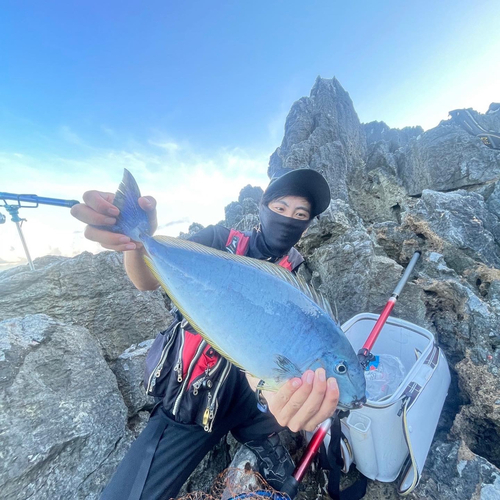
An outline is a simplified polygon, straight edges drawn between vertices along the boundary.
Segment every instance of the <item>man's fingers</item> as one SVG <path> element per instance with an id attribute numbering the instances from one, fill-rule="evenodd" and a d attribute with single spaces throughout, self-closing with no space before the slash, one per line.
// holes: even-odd
<path id="1" fill-rule="evenodd" d="M 71 215 L 82 222 L 93 225 L 105 226 L 107 225 L 111 226 L 116 223 L 116 218 L 108 215 L 104 215 L 96 211 L 85 204 L 78 204 L 71 207 Z"/>
<path id="2" fill-rule="evenodd" d="M 121 252 L 135 250 L 139 247 L 134 243 L 130 243 L 128 244 L 124 244 L 115 246 L 109 245 L 101 244 L 102 247 L 106 249 Z"/>
<path id="3" fill-rule="evenodd" d="M 301 386 L 292 394 L 282 407 L 278 414 L 274 412 L 273 413 L 277 418 L 279 423 L 290 427 L 290 424 L 298 412 L 300 412 L 302 407 L 308 398 L 313 388 L 314 373 L 311 369 L 303 373 Z"/>
<path id="4" fill-rule="evenodd" d="M 311 419 L 311 424 L 314 428 L 325 420 L 333 415 L 337 407 L 338 402 L 339 398 L 339 391 L 336 379 L 332 377 L 327 380 L 327 389 L 323 401 L 319 410 L 312 420 Z"/>
<path id="5" fill-rule="evenodd" d="M 280 416 L 280 414 L 292 396 L 298 389 L 303 384 L 302 380 L 298 378 L 295 378 L 288 381 L 275 393 L 267 391 L 262 391 L 263 395 L 266 399 L 268 401 L 271 413 L 277 418 L 280 425 L 286 425 Z"/>
<path id="6" fill-rule="evenodd" d="M 87 226 L 84 233 L 85 237 L 90 240 L 100 243 L 104 248 L 116 250 L 120 246 L 120 251 L 136 249 L 136 244 L 128 237 L 122 234 L 118 234 L 102 230 L 92 226 Z"/>
<path id="7" fill-rule="evenodd" d="M 87 205 L 92 209 L 100 214 L 115 217 L 119 214 L 119 210 L 111 203 L 114 199 L 114 195 L 112 193 L 102 192 L 94 190 L 84 192 L 83 199 L 86 205 Z"/>
<path id="8" fill-rule="evenodd" d="M 328 379 L 326 392 L 319 410 L 305 423 L 303 425 L 302 429 L 312 432 L 325 420 L 333 415 L 337 407 L 339 396 L 338 386 L 336 379 L 332 377 L 333 378 Z"/>
<path id="9" fill-rule="evenodd" d="M 154 198 L 150 196 L 143 196 L 138 199 L 138 202 L 140 206 L 144 211 L 149 212 L 154 211 L 156 208 L 157 203 L 156 202 L 155 198 Z"/>
<path id="10" fill-rule="evenodd" d="M 297 396 L 302 398 L 297 400 L 296 412 L 290 416 L 288 427 L 293 431 L 295 431 L 309 427 L 309 423 L 316 420 L 316 416 L 322 405 L 327 389 L 326 377 L 325 370 L 321 368 L 316 370 L 316 373 L 310 371 L 305 374 L 310 381 L 312 373 L 313 378 L 308 395 L 306 393 L 299 395 L 299 391 L 292 397 L 289 404 L 294 403 L 293 399 Z M 305 399 L 301 399 L 305 396 Z"/>
<path id="11" fill-rule="evenodd" d="M 150 196 L 146 196 L 139 198 L 138 202 L 140 207 L 148 214 L 148 218 L 152 233 L 156 232 L 157 224 L 157 215 L 156 208 L 157 204 L 155 199 Z"/>

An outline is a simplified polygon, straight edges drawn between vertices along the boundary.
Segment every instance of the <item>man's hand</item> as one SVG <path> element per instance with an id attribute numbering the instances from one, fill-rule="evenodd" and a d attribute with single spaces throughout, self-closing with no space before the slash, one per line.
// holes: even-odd
<path id="1" fill-rule="evenodd" d="M 120 211 L 112 203 L 114 198 L 114 194 L 92 190 L 84 193 L 83 196 L 84 203 L 75 205 L 71 209 L 71 214 L 80 221 L 88 224 L 84 234 L 87 239 L 97 242 L 104 248 L 109 250 L 122 251 L 135 250 L 143 246 L 141 243 L 132 241 L 128 236 L 100 229 L 92 226 L 113 226 Z M 151 231 L 152 235 L 157 228 L 156 205 L 156 201 L 153 197 L 148 196 L 139 198 L 139 205 L 148 215 Z"/>
<path id="2" fill-rule="evenodd" d="M 261 391 L 267 401 L 270 411 L 280 425 L 288 427 L 291 431 L 296 432 L 301 430 L 312 431 L 325 420 L 333 415 L 338 404 L 339 394 L 337 382 L 333 377 L 326 380 L 326 374 L 324 369 L 320 368 L 315 371 L 309 370 L 304 373 L 301 378 L 290 379 L 278 392 Z M 250 386 L 254 385 L 250 379 Z"/>

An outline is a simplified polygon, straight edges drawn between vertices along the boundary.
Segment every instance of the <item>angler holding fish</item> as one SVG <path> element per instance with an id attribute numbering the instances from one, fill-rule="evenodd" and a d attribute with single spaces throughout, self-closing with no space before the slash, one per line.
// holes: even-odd
<path id="1" fill-rule="evenodd" d="M 330 193 L 327 182 L 318 172 L 308 169 L 282 171 L 272 179 L 260 202 L 260 227 L 244 233 L 220 226 L 210 226 L 191 237 L 189 241 L 168 237 L 152 237 L 156 227 L 156 201 L 150 197 L 142 197 L 132 175 L 127 170 L 116 195 L 94 191 L 83 194 L 85 203 L 74 206 L 71 214 L 88 225 L 85 235 L 105 248 L 125 252 L 125 268 L 134 285 L 141 290 L 152 290 L 161 285 L 178 308 L 176 321 L 156 338 L 146 361 L 145 389 L 159 401 L 146 428 L 134 443 L 102 495 L 103 500 L 150 500 L 175 497 L 183 483 L 208 451 L 229 431 L 257 455 L 263 477 L 278 490 L 294 468 L 291 458 L 281 444 L 277 433 L 286 425 L 293 431 L 312 430 L 335 412 L 336 407 L 357 408 L 365 402 L 365 382 L 363 372 L 349 343 L 329 312 L 328 304 L 294 275 L 304 258 L 294 247 L 313 219 L 329 207 Z M 263 382 L 269 412 L 261 411 L 244 372 Z"/>

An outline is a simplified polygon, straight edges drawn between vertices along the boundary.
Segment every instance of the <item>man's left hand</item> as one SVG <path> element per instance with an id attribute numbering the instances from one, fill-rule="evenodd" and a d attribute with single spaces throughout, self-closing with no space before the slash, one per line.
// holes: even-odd
<path id="1" fill-rule="evenodd" d="M 324 369 L 320 368 L 315 371 L 309 370 L 304 373 L 301 378 L 295 378 L 290 380 L 277 392 L 261 391 L 268 404 L 269 411 L 273 414 L 280 425 L 288 427 L 291 431 L 296 432 L 301 430 L 312 431 L 325 420 L 333 415 L 337 407 L 339 396 L 339 392 L 336 379 L 332 377 L 326 380 L 326 374 Z"/>

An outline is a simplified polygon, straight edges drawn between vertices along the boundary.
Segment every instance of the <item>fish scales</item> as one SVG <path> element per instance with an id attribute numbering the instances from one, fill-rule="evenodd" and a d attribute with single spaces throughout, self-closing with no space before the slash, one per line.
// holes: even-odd
<path id="1" fill-rule="evenodd" d="M 278 378 L 283 375 L 276 371 L 276 358 L 280 355 L 290 360 L 298 369 L 300 375 L 327 351 L 335 347 L 340 331 L 329 317 L 310 299 L 294 287 L 276 277 L 240 263 L 222 259 L 215 254 L 198 253 L 192 250 L 173 247 L 153 241 L 146 243 L 146 248 L 151 255 L 158 273 L 170 292 L 183 307 L 190 312 L 190 316 L 206 336 L 208 341 L 218 346 L 224 346 L 224 350 L 234 362 L 243 367 L 253 375 L 262 379 L 272 386 L 272 379 L 284 383 Z M 230 335 L 235 329 L 238 324 L 238 335 Z"/>

